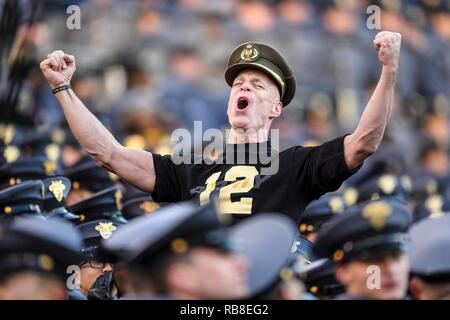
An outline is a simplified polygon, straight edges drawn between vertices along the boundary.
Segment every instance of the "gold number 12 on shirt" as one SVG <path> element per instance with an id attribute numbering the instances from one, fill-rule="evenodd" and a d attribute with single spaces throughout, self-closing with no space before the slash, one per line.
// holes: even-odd
<path id="1" fill-rule="evenodd" d="M 231 182 L 232 183 L 221 188 L 219 192 L 219 198 L 220 202 L 219 209 L 220 213 L 225 214 L 251 214 L 253 199 L 250 197 L 241 197 L 240 201 L 231 202 L 231 195 L 234 193 L 245 193 L 250 191 L 254 187 L 255 177 L 259 174 L 257 170 L 254 166 L 234 166 L 225 173 L 224 181 Z M 221 173 L 222 172 L 216 172 L 209 177 L 205 182 L 206 186 L 205 190 L 199 195 L 200 204 L 203 205 L 209 201 L 209 197 L 211 193 L 216 187 L 216 183 Z M 244 177 L 244 179 L 238 180 L 236 179 L 240 177 Z"/>

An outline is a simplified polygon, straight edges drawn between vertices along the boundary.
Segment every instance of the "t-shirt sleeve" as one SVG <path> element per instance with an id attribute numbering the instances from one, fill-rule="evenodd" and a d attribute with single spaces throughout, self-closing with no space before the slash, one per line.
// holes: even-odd
<path id="1" fill-rule="evenodd" d="M 155 184 L 155 188 L 152 194 L 153 199 L 158 202 L 175 202 L 187 200 L 191 198 L 189 190 L 188 179 L 188 169 L 186 164 L 175 164 L 169 155 L 163 156 L 157 154 L 153 154 L 154 169 L 156 177 Z"/>
<path id="2" fill-rule="evenodd" d="M 362 164 L 353 170 L 349 169 L 345 161 L 344 152 L 344 136 L 332 140 L 324 143 L 319 146 L 313 147 L 293 147 L 293 158 L 294 183 L 298 190 L 304 191 L 306 187 L 312 198 L 315 198 L 325 193 L 337 190 L 345 180 L 358 171 Z"/>

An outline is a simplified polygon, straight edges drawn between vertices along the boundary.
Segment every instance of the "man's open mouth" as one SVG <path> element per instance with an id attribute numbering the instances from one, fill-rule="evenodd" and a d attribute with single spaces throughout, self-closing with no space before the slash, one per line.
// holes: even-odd
<path id="1" fill-rule="evenodd" d="M 239 110 L 243 110 L 244 109 L 249 105 L 249 101 L 248 98 L 244 97 L 239 97 L 241 98 L 238 98 L 237 106 Z"/>

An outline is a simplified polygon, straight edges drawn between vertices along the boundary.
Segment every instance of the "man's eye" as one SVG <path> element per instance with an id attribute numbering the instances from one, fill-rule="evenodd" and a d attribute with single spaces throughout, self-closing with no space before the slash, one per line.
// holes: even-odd
<path id="1" fill-rule="evenodd" d="M 238 86 L 242 84 L 241 82 L 237 82 L 232 85 L 234 86 Z"/>
<path id="2" fill-rule="evenodd" d="M 259 89 L 263 89 L 265 88 L 261 85 L 257 85 L 259 84 L 255 85 L 256 88 Z"/>

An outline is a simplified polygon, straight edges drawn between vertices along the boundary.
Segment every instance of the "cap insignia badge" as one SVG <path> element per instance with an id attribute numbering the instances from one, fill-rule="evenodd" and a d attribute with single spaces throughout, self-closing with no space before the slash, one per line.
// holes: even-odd
<path id="1" fill-rule="evenodd" d="M 113 225 L 113 222 L 99 222 L 99 223 L 95 228 L 96 231 L 98 231 L 103 239 L 108 239 L 117 228 L 117 227 Z"/>
<path id="2" fill-rule="evenodd" d="M 369 221 L 370 225 L 376 230 L 381 230 L 385 226 L 387 218 L 391 215 L 392 211 L 391 207 L 388 203 L 382 202 L 376 202 L 368 205 L 363 209 L 362 216 Z"/>
<path id="3" fill-rule="evenodd" d="M 242 51 L 240 55 L 241 60 L 245 62 L 250 62 L 256 60 L 259 56 L 259 50 L 251 44 L 247 44 L 243 50 Z"/>
<path id="4" fill-rule="evenodd" d="M 63 200 L 64 196 L 64 192 L 66 188 L 66 187 L 62 182 L 62 180 L 58 180 L 54 181 L 51 181 L 51 183 L 49 187 L 48 188 L 58 202 L 60 202 Z"/>
<path id="5" fill-rule="evenodd" d="M 392 194 L 393 190 L 394 191 L 396 184 L 396 179 L 394 176 L 390 175 L 383 175 L 378 181 L 378 185 L 381 190 L 387 195 Z"/>

